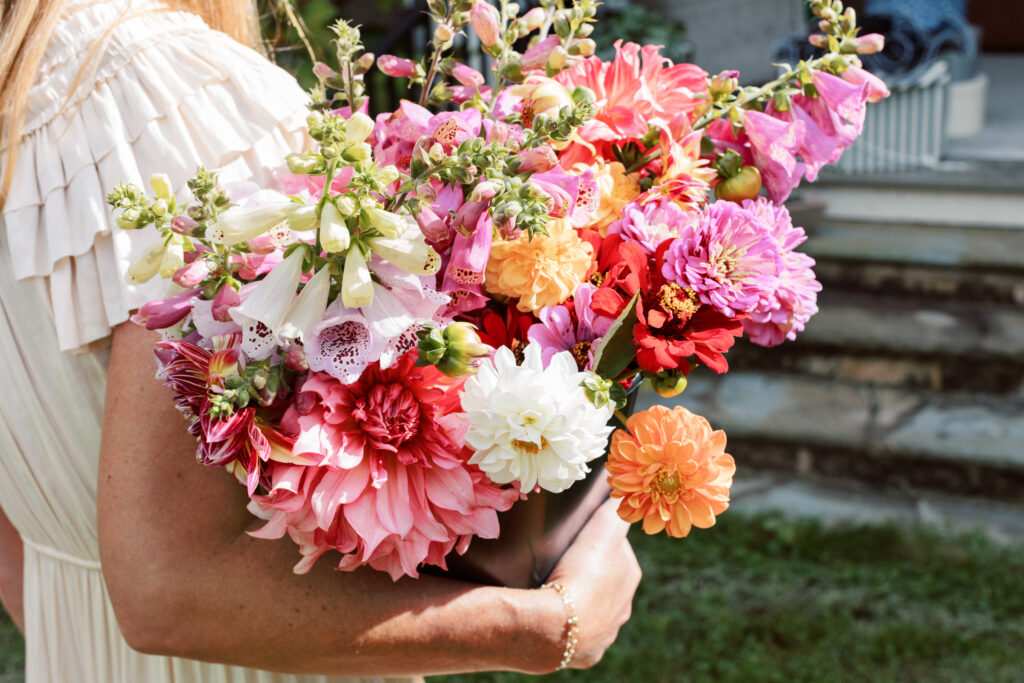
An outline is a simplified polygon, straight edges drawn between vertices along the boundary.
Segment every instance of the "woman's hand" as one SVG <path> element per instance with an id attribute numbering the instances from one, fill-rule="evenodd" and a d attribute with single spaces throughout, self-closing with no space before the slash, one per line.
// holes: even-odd
<path id="1" fill-rule="evenodd" d="M 626 536 L 629 525 L 618 517 L 616 510 L 618 501 L 608 500 L 597 510 L 550 575 L 548 581 L 562 584 L 572 597 L 579 620 L 579 632 L 576 652 L 570 664 L 571 668 L 588 668 L 598 663 L 605 652 L 616 639 L 619 629 L 630 618 L 632 601 L 641 577 L 641 570 Z"/>

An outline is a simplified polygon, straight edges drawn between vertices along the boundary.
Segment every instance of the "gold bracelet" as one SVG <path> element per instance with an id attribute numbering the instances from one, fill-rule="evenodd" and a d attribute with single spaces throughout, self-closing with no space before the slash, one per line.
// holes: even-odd
<path id="1" fill-rule="evenodd" d="M 553 583 L 544 583 L 540 588 L 551 588 L 558 592 L 568 613 L 566 642 L 562 658 L 560 663 L 556 670 L 566 669 L 570 664 L 575 653 L 578 641 L 579 627 L 579 622 L 571 596 L 566 588 L 562 584 L 551 582 Z"/>

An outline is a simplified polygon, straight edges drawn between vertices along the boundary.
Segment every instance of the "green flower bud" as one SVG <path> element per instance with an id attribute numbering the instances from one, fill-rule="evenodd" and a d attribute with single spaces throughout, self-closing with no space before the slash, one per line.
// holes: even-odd
<path id="1" fill-rule="evenodd" d="M 322 157 L 316 154 L 310 153 L 293 153 L 286 156 L 286 159 L 288 167 L 291 173 L 299 175 L 320 175 L 326 173 L 326 165 Z"/>
<path id="2" fill-rule="evenodd" d="M 664 370 L 652 375 L 648 375 L 653 389 L 660 396 L 666 398 L 672 398 L 682 393 L 685 389 L 687 385 L 687 377 L 681 373 Z"/>
<path id="3" fill-rule="evenodd" d="M 445 375 L 451 377 L 465 377 L 476 373 L 479 358 L 489 353 L 489 348 L 482 344 L 474 326 L 464 322 L 453 322 L 444 328 L 434 327 L 423 327 L 417 332 L 419 357 L 417 362 L 418 366 L 434 365 Z"/>

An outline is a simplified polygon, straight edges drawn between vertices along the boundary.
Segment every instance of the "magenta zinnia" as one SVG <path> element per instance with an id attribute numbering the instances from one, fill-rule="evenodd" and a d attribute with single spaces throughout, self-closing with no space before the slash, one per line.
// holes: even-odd
<path id="1" fill-rule="evenodd" d="M 702 303 L 713 307 L 729 319 L 752 310 L 762 298 L 770 295 L 778 285 L 778 275 L 783 266 L 779 246 L 768 225 L 761 216 L 732 202 L 718 200 L 708 208 L 698 226 L 685 228 L 681 237 L 672 241 L 664 256 L 663 275 L 666 279 L 694 292 Z"/>

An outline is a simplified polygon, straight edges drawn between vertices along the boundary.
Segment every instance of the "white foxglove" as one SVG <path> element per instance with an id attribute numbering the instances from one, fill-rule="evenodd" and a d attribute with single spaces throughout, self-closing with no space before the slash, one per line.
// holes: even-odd
<path id="1" fill-rule="evenodd" d="M 349 248 L 351 241 L 351 234 L 343 218 L 332 201 L 327 200 L 324 205 L 321 213 L 319 235 L 322 248 L 326 253 L 340 253 Z"/>
<path id="2" fill-rule="evenodd" d="M 180 269 L 184 267 L 184 246 L 182 237 L 174 233 L 170 240 L 166 245 L 160 264 L 159 273 L 162 278 L 170 278 Z"/>
<path id="3" fill-rule="evenodd" d="M 229 310 L 230 317 L 242 328 L 243 336 L 241 348 L 249 357 L 258 360 L 267 358 L 276 350 L 279 331 L 292 306 L 302 271 L 302 266 L 305 250 L 298 247 L 268 274 L 265 279 L 257 283 L 243 303 Z"/>
<path id="4" fill-rule="evenodd" d="M 345 307 L 352 308 L 359 308 L 370 305 L 373 299 L 372 278 L 360 245 L 354 245 L 349 248 L 346 257 L 342 281 L 341 298 Z"/>
<path id="5" fill-rule="evenodd" d="M 282 324 L 279 331 L 279 336 L 289 339 L 298 339 L 305 343 L 312 328 L 322 320 L 327 306 L 331 280 L 329 268 L 324 266 L 307 282 Z"/>
<path id="6" fill-rule="evenodd" d="M 162 238 L 155 243 L 137 260 L 131 264 L 126 274 L 126 279 L 129 284 L 139 284 L 147 282 L 155 276 L 160 269 L 166 247 Z"/>
<path id="7" fill-rule="evenodd" d="M 612 428 L 607 423 L 614 411 L 610 404 L 596 409 L 580 385 L 586 374 L 579 372 L 570 351 L 555 353 L 546 369 L 543 364 L 540 344 L 532 343 L 525 348 L 523 365 L 517 365 L 512 351 L 504 346 L 496 350 L 492 364 L 482 363 L 477 373 L 466 382 L 462 396 L 462 406 L 469 425 L 465 442 L 476 451 L 469 462 L 478 466 L 497 484 L 519 481 L 522 491 L 528 492 L 538 485 L 549 492 L 561 492 L 590 472 L 587 462 L 603 455 Z"/>
<path id="8" fill-rule="evenodd" d="M 233 207 L 220 214 L 216 223 L 211 228 L 208 234 L 211 241 L 227 245 L 238 244 L 262 235 L 273 228 L 286 221 L 293 230 L 300 231 L 308 230 L 316 223 L 315 206 L 295 202 L 286 196 L 273 193 L 278 197 L 255 206 L 243 207 Z"/>
<path id="9" fill-rule="evenodd" d="M 383 236 L 365 238 L 369 248 L 386 261 L 408 272 L 422 276 L 436 274 L 441 267 L 441 258 L 433 248 L 426 244 L 425 237 L 412 216 L 403 216 L 402 230 L 393 237 Z"/>

